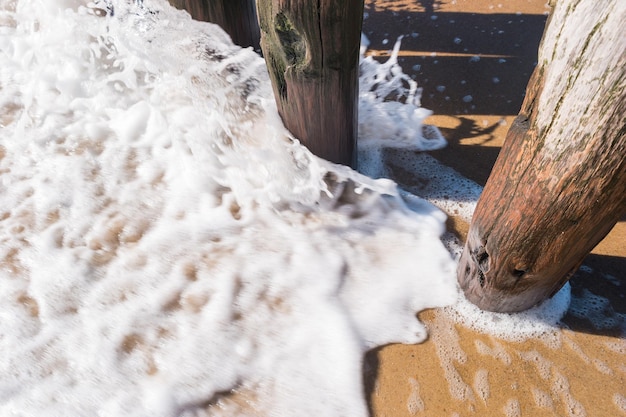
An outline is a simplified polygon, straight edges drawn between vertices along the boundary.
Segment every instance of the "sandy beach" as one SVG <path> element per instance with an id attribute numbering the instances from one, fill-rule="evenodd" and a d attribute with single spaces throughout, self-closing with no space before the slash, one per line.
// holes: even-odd
<path id="1" fill-rule="evenodd" d="M 285 126 L 278 111 L 265 61 L 251 48 L 241 48 L 217 25 L 200 22 L 163 0 L 0 1 L 0 406 L 0 416 L 128 417 L 273 416 L 323 417 L 626 416 L 626 218 L 597 246 L 571 280 L 552 300 L 519 315 L 486 314 L 459 297 L 455 269 L 474 207 L 523 99 L 549 12 L 546 0 L 468 1 L 366 0 L 363 31 L 368 40 L 368 57 L 360 61 L 359 172 L 314 156 Z M 411 77 L 421 89 L 421 104 L 417 101 Z"/>
<path id="2" fill-rule="evenodd" d="M 583 266 L 572 279 L 572 303 L 560 329 L 553 334 L 518 342 L 512 342 L 476 332 L 450 321 L 442 311 L 432 310 L 418 315 L 428 326 L 431 338 L 426 342 L 415 346 L 391 345 L 372 352 L 367 356 L 364 371 L 372 416 L 609 416 L 626 415 L 626 343 L 624 339 L 626 306 L 624 283 L 626 267 L 626 222 L 622 220 L 586 259 Z M 544 0 L 490 1 L 459 1 L 366 1 L 364 32 L 371 40 L 370 53 L 385 57 L 398 36 L 404 35 L 399 62 L 405 72 L 413 76 L 423 89 L 422 105 L 435 113 L 426 122 L 438 126 L 450 144 L 442 150 L 428 153 L 439 161 L 479 184 L 484 185 L 511 123 L 521 104 L 526 84 L 535 64 L 537 50 L 549 9 Z M 432 181 L 397 168 L 393 180 L 419 194 L 419 185 Z M 467 221 L 451 212 L 447 227 L 463 240 L 468 228 Z"/>

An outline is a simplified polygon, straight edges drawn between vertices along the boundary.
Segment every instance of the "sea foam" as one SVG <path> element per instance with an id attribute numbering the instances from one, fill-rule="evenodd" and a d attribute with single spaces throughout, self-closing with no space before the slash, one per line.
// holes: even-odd
<path id="1" fill-rule="evenodd" d="M 410 211 L 390 180 L 375 180 L 316 158 L 285 130 L 278 116 L 263 60 L 250 49 L 237 48 L 219 27 L 195 21 L 161 0 L 147 2 L 59 0 L 1 1 L 0 6 L 0 295 L 0 414 L 31 416 L 156 416 L 245 415 L 300 416 L 367 415 L 362 386 L 362 358 L 364 350 L 392 342 L 419 343 L 427 334 L 414 315 L 422 309 L 450 304 L 456 297 L 453 260 L 440 241 L 446 215 L 428 203 L 413 203 Z M 422 113 L 414 100 L 407 111 L 419 140 Z M 368 96 L 372 107 L 385 98 Z"/>

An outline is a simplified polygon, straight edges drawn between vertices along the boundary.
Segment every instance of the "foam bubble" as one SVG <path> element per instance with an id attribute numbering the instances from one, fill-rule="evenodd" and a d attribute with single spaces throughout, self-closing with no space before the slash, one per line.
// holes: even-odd
<path id="1" fill-rule="evenodd" d="M 550 395 L 544 391 L 541 390 L 535 387 L 532 387 L 532 392 L 534 401 L 537 406 L 541 408 L 545 408 L 550 410 L 554 410 L 554 404 Z"/>
<path id="2" fill-rule="evenodd" d="M 518 400 L 516 399 L 509 399 L 506 404 L 503 411 L 507 417 L 521 417 L 521 407 Z"/>
<path id="3" fill-rule="evenodd" d="M 593 293 L 587 289 L 583 287 L 581 294 L 573 296 L 569 313 L 575 317 L 582 319 L 589 320 L 594 327 L 598 329 L 618 329 L 622 334 L 626 334 L 626 314 L 617 312 L 613 307 L 608 299 Z"/>
<path id="4" fill-rule="evenodd" d="M 449 391 L 452 398 L 462 401 L 470 400 L 474 400 L 472 388 L 464 381 L 456 366 L 457 363 L 464 364 L 467 360 L 467 355 L 460 345 L 459 335 L 456 330 L 442 314 L 437 314 L 433 323 L 431 324 L 434 328 L 431 336 L 435 346 L 437 355 L 440 361 L 444 376 L 449 386 Z"/>
<path id="5" fill-rule="evenodd" d="M 475 342 L 476 348 L 478 352 L 483 355 L 487 355 L 499 360 L 505 365 L 510 366 L 512 362 L 510 356 L 507 352 L 503 345 L 494 340 L 494 346 L 492 347 L 487 346 L 486 344 L 479 339 L 476 339 Z"/>
<path id="6" fill-rule="evenodd" d="M 599 359 L 593 359 L 593 363 L 595 367 L 599 372 L 604 374 L 607 375 L 613 375 L 613 370 L 609 367 L 607 363 Z"/>
<path id="7" fill-rule="evenodd" d="M 237 48 L 217 25 L 195 22 L 163 1 L 0 1 L 0 12 L 15 24 L 1 29 L 0 47 L 0 108 L 12 114 L 2 117 L 0 160 L 0 351 L 0 413 L 48 416 L 178 416 L 234 411 L 232 415 L 367 416 L 362 390 L 362 357 L 366 349 L 393 342 L 418 343 L 427 336 L 414 314 L 419 310 L 455 302 L 454 263 L 439 238 L 444 229 L 445 215 L 428 203 L 414 201 L 409 209 L 390 180 L 376 180 L 316 158 L 282 127 L 264 63 L 251 49 Z M 392 63 L 383 71 L 371 63 L 372 74 L 387 73 L 378 92 L 403 91 L 409 102 L 392 108 L 413 121 L 411 131 L 385 131 L 385 141 L 426 142 L 415 87 L 399 91 L 396 83 L 406 79 Z M 373 96 L 367 96 L 372 120 L 382 124 L 390 114 Z"/>
<path id="8" fill-rule="evenodd" d="M 551 378 L 553 363 L 545 358 L 538 352 L 535 350 L 525 352 L 521 352 L 520 357 L 524 360 L 532 364 L 537 368 L 537 372 L 543 380 L 548 380 Z"/>
<path id="9" fill-rule="evenodd" d="M 551 298 L 532 308 L 523 312 L 515 313 L 495 313 L 481 310 L 465 298 L 462 293 L 459 293 L 459 299 L 457 303 L 444 309 L 448 317 L 465 326 L 477 331 L 490 334 L 503 339 L 513 341 L 521 341 L 553 332 L 558 328 L 558 324 L 569 308 L 571 296 L 571 286 L 567 283 L 560 291 Z"/>
<path id="10" fill-rule="evenodd" d="M 396 42 L 390 57 L 386 62 L 380 63 L 371 56 L 363 56 L 365 49 L 361 48 L 359 91 L 359 149 L 364 149 L 383 146 L 407 148 L 419 150 L 432 150 L 441 148 L 446 145 L 446 141 L 437 129 L 432 127 L 424 129 L 423 121 L 433 113 L 420 105 L 421 91 L 414 80 L 403 72 L 397 61 L 402 35 Z"/>
<path id="11" fill-rule="evenodd" d="M 474 391 L 483 402 L 485 402 L 489 399 L 490 393 L 490 387 L 488 377 L 488 371 L 485 369 L 479 369 L 476 373 L 474 377 L 474 381 L 473 386 Z"/>
<path id="12" fill-rule="evenodd" d="M 411 392 L 407 401 L 407 409 L 409 413 L 413 415 L 419 412 L 423 412 L 425 408 L 424 402 L 420 395 L 420 389 L 419 384 L 417 380 L 413 378 L 409 378 L 408 382 L 411 388 Z"/>
<path id="13" fill-rule="evenodd" d="M 575 399 L 571 393 L 569 380 L 564 375 L 557 371 L 554 371 L 554 378 L 552 386 L 552 395 L 560 397 L 565 406 L 568 416 L 575 417 L 585 417 L 587 414 L 585 408 L 579 401 Z"/>
<path id="14" fill-rule="evenodd" d="M 615 393 L 612 398 L 614 404 L 622 413 L 626 413 L 626 398 L 623 394 Z"/>
<path id="15" fill-rule="evenodd" d="M 431 156 L 424 153 L 410 154 L 392 149 L 387 149 L 382 155 L 384 163 L 387 168 L 385 174 L 389 175 L 394 168 L 398 168 L 408 174 L 413 180 L 403 184 L 403 189 L 430 202 L 452 216 L 458 217 L 469 223 L 482 190 L 481 186 L 463 176 L 453 169 L 442 164 Z"/>

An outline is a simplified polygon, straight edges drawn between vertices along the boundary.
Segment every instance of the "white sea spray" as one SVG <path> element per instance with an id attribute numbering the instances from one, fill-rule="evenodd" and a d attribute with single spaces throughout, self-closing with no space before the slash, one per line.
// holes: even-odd
<path id="1" fill-rule="evenodd" d="M 247 391 L 255 415 L 367 415 L 362 389 L 362 355 L 366 349 L 391 342 L 420 343 L 426 332 L 414 316 L 418 310 L 451 303 L 455 300 L 454 263 L 440 241 L 445 215 L 429 204 L 413 204 L 414 211 L 407 210 L 392 181 L 371 179 L 315 158 L 283 128 L 276 110 L 263 60 L 251 51 L 240 49 L 215 25 L 195 22 L 163 1 L 128 2 L 124 1 L 35 0 L 0 2 L 0 194 L 0 414 L 52 416 L 179 416 L 218 412 L 224 399 Z"/>
<path id="2" fill-rule="evenodd" d="M 363 154 L 364 150 L 380 149 L 381 146 L 417 150 L 433 150 L 445 147 L 446 141 L 441 134 L 438 129 L 423 124 L 424 120 L 431 115 L 432 111 L 422 107 L 420 102 L 422 90 L 414 80 L 402 71 L 397 59 L 401 44 L 402 37 L 398 38 L 389 58 L 383 63 L 378 62 L 373 56 L 364 56 L 369 42 L 366 37 L 362 36 L 362 41 L 360 64 L 359 97 L 359 148 Z"/>

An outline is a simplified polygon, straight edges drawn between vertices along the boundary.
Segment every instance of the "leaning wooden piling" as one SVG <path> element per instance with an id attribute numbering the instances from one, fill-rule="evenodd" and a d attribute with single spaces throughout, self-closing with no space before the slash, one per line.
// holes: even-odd
<path id="1" fill-rule="evenodd" d="M 621 0 L 605 0 L 600 8 L 596 0 L 559 0 L 549 21 L 540 48 L 538 64 L 529 83 L 526 97 L 519 115 L 512 126 L 478 203 L 458 269 L 459 282 L 468 299 L 483 309 L 504 312 L 524 310 L 552 295 L 570 278 L 590 251 L 626 212 L 626 38 L 623 33 L 623 23 L 626 19 L 626 3 Z"/>

